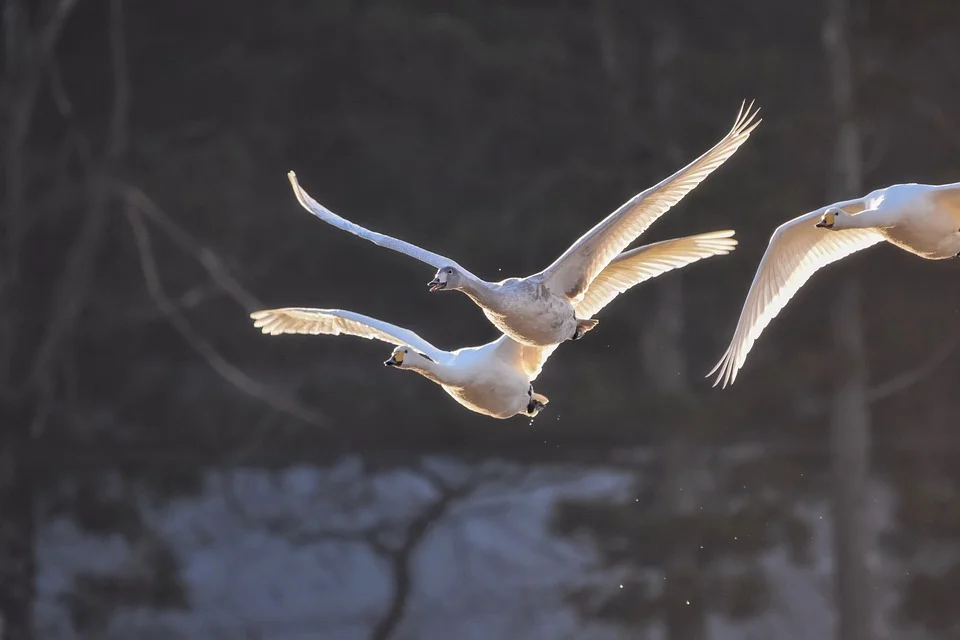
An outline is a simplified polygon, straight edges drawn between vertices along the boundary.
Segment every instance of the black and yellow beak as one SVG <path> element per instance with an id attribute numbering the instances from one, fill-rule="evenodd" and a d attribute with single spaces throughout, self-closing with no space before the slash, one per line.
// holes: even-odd
<path id="1" fill-rule="evenodd" d="M 404 352 L 398 352 L 393 354 L 392 354 L 390 358 L 383 362 L 384 366 L 398 366 L 402 364 L 403 360 Z"/>
<path id="2" fill-rule="evenodd" d="M 824 213 L 821 219 L 815 226 L 818 228 L 825 228 L 829 229 L 833 227 L 835 223 L 835 214 L 831 213 Z"/>

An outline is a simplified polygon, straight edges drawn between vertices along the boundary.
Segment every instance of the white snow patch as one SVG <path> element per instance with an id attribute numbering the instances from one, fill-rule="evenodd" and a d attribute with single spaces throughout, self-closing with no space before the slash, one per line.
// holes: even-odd
<path id="1" fill-rule="evenodd" d="M 188 640 L 231 638 L 364 640 L 389 603 L 393 589 L 389 564 L 362 540 L 331 539 L 321 533 L 353 531 L 387 523 L 401 533 L 409 519 L 438 497 L 438 488 L 413 470 L 382 471 L 371 483 L 356 459 L 350 459 L 330 468 L 297 467 L 278 472 L 242 469 L 206 472 L 202 493 L 143 513 L 176 552 L 191 607 L 185 611 L 119 610 L 111 620 L 108 638 L 164 638 Z M 412 593 L 395 638 L 485 640 L 499 638 L 612 640 L 624 636 L 613 628 L 580 619 L 563 598 L 571 588 L 606 578 L 614 586 L 622 581 L 616 571 L 598 571 L 595 551 L 584 541 L 554 538 L 547 527 L 558 498 L 610 496 L 628 500 L 636 478 L 624 472 L 570 465 L 529 468 L 497 461 L 471 467 L 449 459 L 430 458 L 430 468 L 452 486 L 477 472 L 496 477 L 453 506 L 429 532 L 413 556 Z M 795 567 L 784 548 L 774 549 L 761 560 L 775 589 L 771 609 L 745 623 L 735 624 L 712 615 L 708 629 L 712 639 L 819 640 L 832 635 L 834 623 L 830 598 L 830 527 L 827 503 L 811 504 L 805 516 L 814 528 L 813 567 Z M 108 572 L 122 570 L 130 551 L 123 538 L 90 536 L 62 517 L 41 525 L 38 548 L 38 599 L 36 614 L 41 637 L 78 639 L 60 598 L 79 571 Z M 653 626 L 649 638 L 661 638 L 663 630 Z M 401 541 L 397 536 L 385 535 L 388 545 Z"/>

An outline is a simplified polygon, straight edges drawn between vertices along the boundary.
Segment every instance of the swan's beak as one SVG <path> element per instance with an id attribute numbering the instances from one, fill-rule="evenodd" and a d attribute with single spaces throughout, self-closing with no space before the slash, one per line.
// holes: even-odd
<path id="1" fill-rule="evenodd" d="M 427 283 L 430 292 L 433 292 L 444 289 L 447 283 L 439 281 L 439 278 L 435 277 L 434 279 Z"/>
<path id="2" fill-rule="evenodd" d="M 393 366 L 397 366 L 399 364 L 393 356 L 390 357 L 390 358 L 383 362 L 383 365 L 389 367 Z"/>

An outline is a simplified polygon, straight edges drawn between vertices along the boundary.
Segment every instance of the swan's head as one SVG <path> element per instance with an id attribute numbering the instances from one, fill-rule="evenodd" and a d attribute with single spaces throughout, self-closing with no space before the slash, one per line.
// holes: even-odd
<path id="1" fill-rule="evenodd" d="M 399 346 L 394 349 L 390 357 L 384 362 L 384 366 L 400 368 L 401 369 L 415 368 L 418 364 L 425 361 L 434 362 L 431 358 L 406 346 Z"/>
<path id="2" fill-rule="evenodd" d="M 429 291 L 432 292 L 444 290 L 453 290 L 462 288 L 463 278 L 461 273 L 456 267 L 450 266 L 446 266 L 439 269 L 435 275 L 434 279 L 428 283 Z"/>
<path id="3" fill-rule="evenodd" d="M 820 220 L 815 226 L 819 228 L 834 229 L 839 221 L 842 224 L 844 218 L 848 216 L 843 210 L 837 207 L 829 207 L 822 215 Z"/>
<path id="4" fill-rule="evenodd" d="M 529 417 L 534 417 L 546 406 L 549 401 L 547 397 L 541 394 L 533 392 L 532 385 L 531 385 L 529 393 L 529 401 L 526 407 L 525 415 Z"/>

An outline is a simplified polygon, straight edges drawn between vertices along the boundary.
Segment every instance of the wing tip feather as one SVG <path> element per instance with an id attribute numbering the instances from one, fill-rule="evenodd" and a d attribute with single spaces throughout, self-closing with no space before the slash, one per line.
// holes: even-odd
<path id="1" fill-rule="evenodd" d="M 287 174 L 288 180 L 299 200 L 299 195 L 302 190 L 301 186 L 299 184 L 296 174 L 293 170 L 289 170 Z"/>
<path id="2" fill-rule="evenodd" d="M 761 110 L 759 106 L 754 109 L 755 99 L 751 99 L 748 106 L 745 99 L 743 99 L 740 110 L 730 133 L 731 136 L 744 137 L 748 137 L 753 130 L 762 122 L 762 118 L 757 118 Z"/>
<path id="3" fill-rule="evenodd" d="M 708 373 L 703 377 L 709 378 L 716 373 L 717 375 L 712 385 L 713 388 L 722 383 L 721 389 L 725 389 L 728 385 L 732 385 L 736 377 L 738 368 L 734 366 L 733 345 L 730 345 L 720 359 Z"/>

